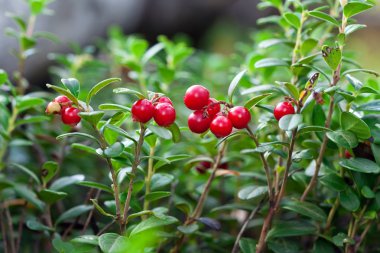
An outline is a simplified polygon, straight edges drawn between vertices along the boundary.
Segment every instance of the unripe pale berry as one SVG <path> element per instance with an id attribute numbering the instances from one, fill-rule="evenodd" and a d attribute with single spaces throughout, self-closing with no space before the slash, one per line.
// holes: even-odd
<path id="1" fill-rule="evenodd" d="M 50 114 L 60 114 L 61 110 L 61 108 L 60 103 L 52 101 L 54 102 L 49 102 L 46 108 L 45 113 Z"/>

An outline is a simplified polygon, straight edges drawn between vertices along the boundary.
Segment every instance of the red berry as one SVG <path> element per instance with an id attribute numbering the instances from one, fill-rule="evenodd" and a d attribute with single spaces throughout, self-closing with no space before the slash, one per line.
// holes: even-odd
<path id="1" fill-rule="evenodd" d="M 200 85 L 194 85 L 190 87 L 189 87 L 186 92 L 184 98 L 184 102 L 187 108 L 191 109 L 192 110 L 199 110 L 203 108 L 203 107 L 207 105 L 209 98 L 209 90 L 204 87 Z"/>
<path id="2" fill-rule="evenodd" d="M 61 110 L 61 108 L 60 103 L 52 101 L 54 102 L 49 102 L 49 103 L 46 108 L 45 113 L 50 114 L 60 114 Z"/>
<path id="3" fill-rule="evenodd" d="M 344 153 L 344 155 L 346 159 L 350 159 L 352 157 L 351 153 L 347 150 L 345 150 Z"/>
<path id="4" fill-rule="evenodd" d="M 55 102 L 56 102 L 60 104 L 61 105 L 72 105 L 72 102 L 67 96 L 61 95 L 57 97 L 52 101 Z"/>
<path id="5" fill-rule="evenodd" d="M 74 126 L 78 124 L 81 120 L 80 116 L 77 114 L 80 112 L 79 109 L 72 107 L 68 107 L 66 108 L 61 110 L 61 118 L 63 123 L 65 124 Z"/>
<path id="6" fill-rule="evenodd" d="M 251 116 L 249 110 L 242 106 L 235 106 L 229 111 L 228 116 L 229 119 L 232 123 L 233 127 L 234 127 L 237 129 L 241 129 L 246 128 L 248 124 L 251 119 Z"/>
<path id="7" fill-rule="evenodd" d="M 154 113 L 154 119 L 157 124 L 164 127 L 168 126 L 174 123 L 176 116 L 176 112 L 174 108 L 171 104 L 167 103 L 160 103 L 156 105 Z"/>
<path id="8" fill-rule="evenodd" d="M 154 107 L 150 100 L 144 99 L 140 99 L 133 104 L 131 111 L 133 120 L 138 122 L 145 123 L 147 122 L 153 117 L 155 108 Z"/>
<path id="9" fill-rule="evenodd" d="M 219 138 L 224 137 L 228 135 L 232 132 L 232 124 L 230 120 L 225 116 L 221 115 L 217 116 L 211 121 L 210 128 L 211 131 L 215 136 Z"/>
<path id="10" fill-rule="evenodd" d="M 278 104 L 277 105 L 274 110 L 274 114 L 275 118 L 279 121 L 282 117 L 286 115 L 293 114 L 295 113 L 295 109 L 294 108 L 290 102 L 282 102 Z"/>
<path id="11" fill-rule="evenodd" d="M 221 108 L 219 103 L 218 102 L 215 98 L 209 98 L 207 105 L 208 107 L 207 106 L 207 111 L 208 115 L 212 118 L 214 116 L 219 112 Z"/>
<path id="12" fill-rule="evenodd" d="M 211 121 L 211 118 L 205 115 L 204 115 L 203 111 L 197 110 L 190 114 L 188 118 L 188 124 L 189 128 L 192 132 L 200 134 L 205 132 L 209 129 Z"/>
<path id="13" fill-rule="evenodd" d="M 205 173 L 207 169 L 211 168 L 211 162 L 207 161 L 202 161 L 196 166 L 196 169 L 200 174 L 204 174 Z"/>
<path id="14" fill-rule="evenodd" d="M 223 163 L 219 165 L 219 169 L 223 169 L 228 170 L 228 163 L 226 162 L 224 163 Z"/>
<path id="15" fill-rule="evenodd" d="M 172 101 L 167 97 L 163 96 L 161 97 L 156 101 L 159 103 L 168 103 L 173 106 L 173 105 Z"/>

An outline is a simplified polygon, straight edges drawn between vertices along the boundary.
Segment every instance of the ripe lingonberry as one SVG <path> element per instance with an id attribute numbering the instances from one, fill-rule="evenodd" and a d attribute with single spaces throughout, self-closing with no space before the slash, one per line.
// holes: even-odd
<path id="1" fill-rule="evenodd" d="M 78 108 L 72 107 L 68 107 L 61 110 L 61 118 L 63 123 L 65 124 L 74 126 L 78 124 L 81 120 L 80 116 L 77 114 L 80 112 Z"/>
<path id="2" fill-rule="evenodd" d="M 199 110 L 197 110 L 190 114 L 188 118 L 188 124 L 189 128 L 192 132 L 200 134 L 205 132 L 209 129 L 211 121 L 211 118 L 206 115 L 204 115 L 203 111 Z"/>
<path id="3" fill-rule="evenodd" d="M 53 98 L 53 102 L 57 102 L 58 103 L 62 106 L 71 106 L 72 104 L 72 102 L 67 96 L 61 95 L 59 96 L 54 99 Z"/>
<path id="4" fill-rule="evenodd" d="M 295 113 L 295 110 L 293 106 L 290 102 L 282 102 L 278 104 L 277 105 L 274 109 L 274 117 L 279 121 L 282 117 L 286 115 L 293 114 Z"/>
<path id="5" fill-rule="evenodd" d="M 186 92 L 184 98 L 184 102 L 187 108 L 191 109 L 192 110 L 199 110 L 203 108 L 203 107 L 207 105 L 209 98 L 209 90 L 204 87 L 200 85 L 194 85 L 190 87 L 189 87 Z"/>
<path id="6" fill-rule="evenodd" d="M 251 116 L 250 113 L 245 107 L 241 106 L 235 106 L 229 111 L 228 116 L 234 128 L 235 127 L 237 129 L 242 129 L 247 127 L 250 120 L 251 120 Z"/>
<path id="7" fill-rule="evenodd" d="M 174 108 L 171 104 L 167 103 L 160 103 L 155 106 L 154 115 L 154 119 L 156 123 L 160 126 L 166 127 L 174 123 L 176 116 L 176 112 Z"/>
<path id="8" fill-rule="evenodd" d="M 211 162 L 207 161 L 202 161 L 195 167 L 197 171 L 201 174 L 204 174 L 206 171 L 207 170 L 211 167 Z"/>
<path id="9" fill-rule="evenodd" d="M 232 124 L 230 120 L 225 116 L 223 115 L 218 115 L 220 116 L 216 116 L 212 121 L 210 125 L 210 129 L 213 134 L 217 137 L 219 138 L 224 137 L 228 135 L 232 132 Z"/>
<path id="10" fill-rule="evenodd" d="M 167 97 L 163 96 L 161 97 L 156 101 L 159 103 L 168 103 L 173 106 L 173 105 L 172 101 Z"/>
<path id="11" fill-rule="evenodd" d="M 133 120 L 138 122 L 145 123 L 147 122 L 153 117 L 155 108 L 154 107 L 150 100 L 145 99 L 141 99 L 137 101 L 132 105 L 131 113 L 132 111 L 132 116 Z"/>
<path id="12" fill-rule="evenodd" d="M 212 118 L 214 116 L 219 112 L 220 112 L 220 104 L 218 102 L 215 98 L 209 98 L 207 105 L 207 111 L 208 115 Z"/>
<path id="13" fill-rule="evenodd" d="M 57 102 L 52 101 L 54 102 L 49 102 L 49 103 L 46 108 L 45 113 L 50 114 L 60 114 L 61 108 L 60 104 Z"/>
<path id="14" fill-rule="evenodd" d="M 344 156 L 346 159 L 350 159 L 352 157 L 351 153 L 347 150 L 344 151 Z"/>

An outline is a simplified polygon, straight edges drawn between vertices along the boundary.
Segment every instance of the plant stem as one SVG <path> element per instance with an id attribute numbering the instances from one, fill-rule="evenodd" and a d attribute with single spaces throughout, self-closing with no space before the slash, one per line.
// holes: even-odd
<path id="1" fill-rule="evenodd" d="M 196 207 L 192 214 L 185 220 L 184 225 L 185 226 L 189 225 L 195 222 L 200 216 L 202 212 L 205 200 L 206 200 L 211 187 L 212 182 L 216 175 L 216 172 L 219 166 L 224 155 L 225 150 L 227 146 L 227 142 L 225 141 L 222 145 L 218 152 L 217 156 L 213 164 L 211 174 L 199 199 Z M 182 233 L 180 237 L 177 241 L 175 246 L 171 249 L 170 253 L 178 253 L 186 237 Z"/>
<path id="2" fill-rule="evenodd" d="M 373 222 L 369 221 L 366 226 L 361 235 L 360 236 L 359 240 L 356 243 L 354 248 L 354 252 L 357 252 L 361 244 L 365 237 L 372 225 L 372 223 Z"/>
<path id="3" fill-rule="evenodd" d="M 149 155 L 150 157 L 148 161 L 148 173 L 145 179 L 145 188 L 146 188 L 145 192 L 144 205 L 143 210 L 148 210 L 149 208 L 149 202 L 146 197 L 151 191 L 151 180 L 154 173 L 153 168 L 153 158 L 150 158 L 154 155 L 155 149 L 154 145 L 153 147 L 150 148 L 150 152 Z"/>
<path id="4" fill-rule="evenodd" d="M 262 208 L 267 200 L 267 199 L 265 196 L 259 203 L 256 207 L 257 208 L 253 209 L 249 216 L 248 216 L 240 230 L 238 235 L 237 236 L 232 250 L 231 253 L 236 253 L 238 252 L 239 242 L 243 234 L 249 223 L 256 215 Z"/>
<path id="5" fill-rule="evenodd" d="M 331 209 L 330 210 L 327 220 L 325 228 L 325 232 L 329 231 L 330 228 L 335 214 L 340 204 L 340 201 L 338 196 L 337 196 L 335 201 Z"/>
<path id="6" fill-rule="evenodd" d="M 131 198 L 133 189 L 134 179 L 136 172 L 137 168 L 141 161 L 140 159 L 141 149 L 144 142 L 144 139 L 146 128 L 143 124 L 140 124 L 140 134 L 138 143 L 135 150 L 134 159 L 135 157 L 132 167 L 131 176 L 129 183 L 127 196 L 126 201 L 124 207 L 124 211 L 122 223 L 122 231 L 125 231 L 125 229 L 127 222 L 127 218 L 130 205 Z"/>
<path id="7" fill-rule="evenodd" d="M 14 238 L 14 231 L 13 227 L 12 218 L 8 207 L 7 206 L 4 210 L 5 212 L 5 216 L 8 223 L 8 227 L 9 239 L 10 248 L 12 253 L 16 253 L 16 250 Z"/>

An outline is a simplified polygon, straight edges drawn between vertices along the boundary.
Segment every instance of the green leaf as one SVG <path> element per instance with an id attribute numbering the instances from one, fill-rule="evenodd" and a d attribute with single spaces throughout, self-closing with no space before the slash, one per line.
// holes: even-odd
<path id="1" fill-rule="evenodd" d="M 71 185 L 76 184 L 84 180 L 85 176 L 81 174 L 77 174 L 72 176 L 62 177 L 53 182 L 49 188 L 50 190 L 57 191 L 62 189 L 66 187 Z"/>
<path id="2" fill-rule="evenodd" d="M 256 67 L 254 68 L 260 68 L 275 67 L 282 66 L 289 67 L 290 65 L 289 63 L 283 60 L 276 58 L 264 58 L 266 59 L 262 59 L 256 62 L 254 66 Z"/>
<path id="3" fill-rule="evenodd" d="M 104 115 L 104 112 L 102 111 L 93 111 L 89 112 L 80 112 L 79 115 L 81 118 L 85 120 L 91 124 L 96 126 L 99 121 L 101 120 Z"/>
<path id="4" fill-rule="evenodd" d="M 290 114 L 282 117 L 279 122 L 279 126 L 282 130 L 289 131 L 294 129 L 298 127 L 302 122 L 303 118 L 301 114 Z"/>
<path id="5" fill-rule="evenodd" d="M 68 194 L 64 192 L 53 191 L 48 189 L 42 189 L 38 194 L 39 198 L 46 203 L 50 205 L 66 197 Z"/>
<path id="6" fill-rule="evenodd" d="M 343 76 L 344 76 L 351 73 L 362 72 L 374 75 L 377 77 L 379 77 L 380 75 L 379 73 L 373 70 L 365 69 L 350 69 L 345 71 L 340 75 Z"/>
<path id="7" fill-rule="evenodd" d="M 229 100 L 232 104 L 232 97 L 235 90 L 238 84 L 246 72 L 247 70 L 245 69 L 241 71 L 233 78 L 233 79 L 230 84 L 228 90 L 228 94 Z"/>
<path id="8" fill-rule="evenodd" d="M 172 134 L 168 129 L 161 127 L 152 125 L 148 125 L 147 127 L 150 131 L 158 136 L 158 137 L 169 140 L 172 139 Z"/>
<path id="9" fill-rule="evenodd" d="M 165 157 L 165 160 L 167 161 L 159 161 L 154 165 L 154 169 L 156 170 L 169 163 L 167 162 L 168 160 L 170 164 L 171 163 L 177 161 L 183 160 L 191 157 L 190 155 L 184 154 L 179 154 L 177 155 L 173 155 Z"/>
<path id="10" fill-rule="evenodd" d="M 368 186 L 364 186 L 363 188 L 362 186 L 361 193 L 365 198 L 366 198 L 370 199 L 375 198 L 375 194 Z"/>
<path id="11" fill-rule="evenodd" d="M 99 141 L 93 136 L 90 135 L 85 133 L 77 132 L 71 132 L 73 133 L 68 133 L 62 134 L 56 137 L 57 140 L 63 139 L 63 138 L 75 136 L 80 137 L 82 137 L 93 140 L 99 144 L 100 145 Z"/>
<path id="12" fill-rule="evenodd" d="M 156 192 L 152 192 L 146 195 L 145 198 L 148 201 L 154 201 L 164 198 L 169 197 L 171 194 L 171 192 L 163 191 L 158 191 Z"/>
<path id="13" fill-rule="evenodd" d="M 24 199 L 36 207 L 41 211 L 43 211 L 45 206 L 45 204 L 37 198 L 36 194 L 30 189 L 23 185 L 15 184 L 14 187 L 13 187 L 17 195 Z"/>
<path id="14" fill-rule="evenodd" d="M 349 2 L 345 5 L 343 9 L 343 13 L 346 18 L 349 18 L 358 14 L 364 11 L 373 7 L 375 5 L 371 4 L 357 1 L 352 1 L 354 2 Z"/>
<path id="15" fill-rule="evenodd" d="M 269 96 L 273 94 L 271 93 L 267 93 L 265 94 L 261 94 L 254 97 L 247 101 L 244 105 L 244 107 L 248 109 L 249 110 L 251 109 L 259 103 L 264 99 Z"/>
<path id="16" fill-rule="evenodd" d="M 325 45 L 325 46 L 322 47 L 322 56 L 330 68 L 335 71 L 339 65 L 341 61 L 342 57 L 342 53 L 339 47 L 335 47 L 333 48 Z"/>
<path id="17" fill-rule="evenodd" d="M 345 182 L 342 177 L 341 177 L 335 173 L 328 173 L 320 178 L 319 180 L 321 183 L 323 185 L 327 187 L 332 190 L 337 191 L 343 191 L 347 188 L 347 184 Z"/>
<path id="18" fill-rule="evenodd" d="M 263 195 L 267 193 L 268 191 L 268 187 L 266 186 L 249 186 L 242 189 L 238 192 L 238 197 L 243 200 L 253 199 Z"/>
<path id="19" fill-rule="evenodd" d="M 333 237 L 332 240 L 335 245 L 339 247 L 343 247 L 346 243 L 347 244 L 353 245 L 355 242 L 354 240 L 345 234 L 343 233 L 339 233 Z"/>
<path id="20" fill-rule="evenodd" d="M 374 162 L 370 160 L 362 158 L 353 158 L 349 159 L 345 159 L 341 161 L 340 162 L 339 164 L 343 167 L 347 169 L 363 173 L 380 173 L 380 166 L 378 165 Z"/>
<path id="21" fill-rule="evenodd" d="M 95 188 L 109 193 L 113 194 L 113 192 L 112 188 L 108 186 L 97 182 L 87 181 L 83 181 L 76 183 L 79 185 L 88 187 L 93 188 Z"/>
<path id="22" fill-rule="evenodd" d="M 76 206 L 66 211 L 60 215 L 57 219 L 55 223 L 55 226 L 61 222 L 67 220 L 75 218 L 89 211 L 94 208 L 90 205 L 78 205 L 80 206 Z"/>
<path id="23" fill-rule="evenodd" d="M 333 17 L 325 13 L 320 11 L 314 11 L 316 10 L 308 12 L 309 15 L 321 20 L 325 21 L 337 27 L 340 27 L 340 23 Z"/>
<path id="24" fill-rule="evenodd" d="M 26 226 L 30 229 L 34 231 L 48 231 L 53 232 L 54 230 L 53 228 L 46 226 L 41 223 L 34 217 L 26 221 Z"/>
<path id="25" fill-rule="evenodd" d="M 36 185 L 40 185 L 41 183 L 37 175 L 32 171 L 26 167 L 22 165 L 14 163 L 12 163 L 11 166 L 12 166 L 19 169 L 26 174 L 31 178 L 38 184 Z"/>
<path id="26" fill-rule="evenodd" d="M 332 131 L 331 129 L 320 126 L 307 126 L 300 128 L 297 133 L 299 135 L 300 135 L 312 132 L 328 132 Z"/>
<path id="27" fill-rule="evenodd" d="M 171 184 L 174 180 L 175 179 L 173 175 L 165 173 L 156 173 L 152 176 L 151 183 L 151 190 L 156 190 L 167 185 Z"/>
<path id="28" fill-rule="evenodd" d="M 125 147 L 124 146 L 121 142 L 115 142 L 114 144 L 108 147 L 104 150 L 104 155 L 109 158 L 112 158 L 120 156 L 123 152 Z"/>
<path id="29" fill-rule="evenodd" d="M 88 106 L 90 102 L 92 97 L 95 95 L 101 90 L 110 84 L 114 82 L 118 82 L 122 80 L 119 78 L 108 78 L 110 79 L 106 79 L 98 83 L 93 87 L 92 88 L 89 92 L 86 98 L 86 102 L 87 106 Z"/>
<path id="30" fill-rule="evenodd" d="M 128 132 L 127 132 L 121 128 L 110 124 L 108 124 L 104 127 L 108 128 L 113 131 L 128 139 L 132 141 L 137 145 L 137 141 L 132 137 L 130 136 Z"/>
<path id="31" fill-rule="evenodd" d="M 23 50 L 25 51 L 32 48 L 36 46 L 36 40 L 34 38 L 26 36 L 27 35 L 21 35 L 20 39 L 20 43 Z"/>
<path id="32" fill-rule="evenodd" d="M 119 94 L 129 94 L 137 96 L 139 99 L 143 99 L 146 97 L 143 94 L 137 91 L 126 88 L 117 88 L 113 90 L 114 93 Z"/>
<path id="33" fill-rule="evenodd" d="M 359 92 L 363 94 L 367 93 L 372 94 L 376 94 L 376 95 L 380 94 L 378 90 L 376 90 L 371 87 L 366 86 L 361 88 L 360 88 Z"/>
<path id="34" fill-rule="evenodd" d="M 272 229 L 268 232 L 266 239 L 267 241 L 274 238 L 297 236 L 312 235 L 317 233 L 317 227 L 309 223 L 297 221 L 291 221 L 289 222 L 278 222 L 280 223 L 274 225 Z"/>
<path id="35" fill-rule="evenodd" d="M 97 107 L 101 110 L 110 110 L 119 111 L 130 112 L 131 110 L 131 108 L 130 108 L 122 105 L 109 103 L 105 103 L 100 105 Z"/>
<path id="36" fill-rule="evenodd" d="M 107 233 L 103 234 L 98 238 L 99 244 L 100 249 L 105 253 L 120 253 L 124 251 L 127 246 L 128 240 L 128 238 L 114 233 Z"/>
<path id="37" fill-rule="evenodd" d="M 182 233 L 187 235 L 195 233 L 199 228 L 198 224 L 196 223 L 192 223 L 194 224 L 186 225 L 182 225 L 177 227 L 178 230 Z"/>
<path id="38" fill-rule="evenodd" d="M 318 40 L 310 38 L 306 39 L 302 42 L 300 50 L 301 50 L 301 55 L 304 55 L 302 56 L 309 54 L 318 44 Z M 299 60 L 298 63 L 301 63 L 301 60 Z M 319 55 L 320 54 L 316 54 L 315 56 Z M 308 62 L 303 62 L 306 63 Z"/>
<path id="39" fill-rule="evenodd" d="M 356 110 L 361 111 L 378 112 L 380 111 L 380 100 L 373 100 L 373 101 L 366 103 L 362 104 L 356 108 Z"/>
<path id="40" fill-rule="evenodd" d="M 241 240 L 239 242 L 239 246 L 242 252 L 243 253 L 252 253 L 256 252 L 256 241 L 253 240 L 248 238 L 241 238 Z"/>
<path id="41" fill-rule="evenodd" d="M 90 199 L 90 200 L 96 209 L 97 211 L 98 209 L 99 213 L 105 216 L 115 218 L 115 216 L 105 211 L 98 203 L 96 199 Z"/>
<path id="42" fill-rule="evenodd" d="M 176 123 L 171 124 L 169 127 L 166 128 L 171 132 L 172 136 L 172 139 L 174 143 L 178 143 L 181 139 L 181 134 L 180 129 Z"/>
<path id="43" fill-rule="evenodd" d="M 354 148 L 358 145 L 358 141 L 356 136 L 355 135 L 355 134 L 350 131 L 346 131 L 338 130 L 339 131 L 329 132 L 326 134 L 329 139 L 334 142 L 338 145 L 347 149 Z"/>
<path id="44" fill-rule="evenodd" d="M 8 76 L 7 72 L 6 72 L 2 69 L 0 69 L 0 85 L 6 83 L 8 80 Z"/>
<path id="45" fill-rule="evenodd" d="M 43 164 L 41 173 L 42 177 L 43 184 L 46 186 L 47 183 L 55 176 L 57 172 L 59 167 L 57 162 L 49 161 L 48 161 Z"/>
<path id="46" fill-rule="evenodd" d="M 155 217 L 157 216 L 153 216 L 141 222 L 131 231 L 130 236 L 131 237 L 136 235 L 147 230 L 153 229 L 154 228 L 158 228 L 172 224 L 177 222 L 179 221 L 175 218 L 170 216 L 165 216 L 161 218 Z"/>
<path id="47" fill-rule="evenodd" d="M 46 104 L 44 100 L 40 98 L 30 97 L 23 97 L 21 98 L 17 98 L 16 101 L 16 107 L 19 113 L 27 110 L 33 108 Z"/>
<path id="48" fill-rule="evenodd" d="M 353 132 L 359 139 L 367 139 L 371 137 L 371 134 L 370 129 L 366 123 L 355 115 L 349 112 L 342 112 L 341 114 L 340 123 L 343 130 L 345 130 Z"/>
<path id="49" fill-rule="evenodd" d="M 67 96 L 74 104 L 79 105 L 79 101 L 78 100 L 70 91 L 60 87 L 49 84 L 46 84 L 47 88 L 50 88 L 63 95 Z"/>
<path id="50" fill-rule="evenodd" d="M 295 14 L 291 12 L 286 12 L 288 13 L 284 13 L 283 16 L 288 23 L 295 28 L 298 29 L 301 27 L 301 22 L 299 17 Z"/>
<path id="51" fill-rule="evenodd" d="M 352 25 L 347 25 L 345 28 L 344 32 L 347 36 L 348 35 L 360 29 L 366 28 L 368 26 L 361 24 L 350 24 Z"/>
<path id="52" fill-rule="evenodd" d="M 98 155 L 98 153 L 97 153 L 95 148 L 82 144 L 78 143 L 75 143 L 71 144 L 71 146 L 74 150 L 75 149 L 79 150 L 84 151 L 90 154 Z"/>
<path id="53" fill-rule="evenodd" d="M 99 242 L 98 238 L 99 238 L 98 236 L 94 235 L 81 235 L 71 240 L 72 243 L 83 244 L 88 244 L 96 246 L 98 246 Z"/>
<path id="54" fill-rule="evenodd" d="M 321 208 L 316 205 L 312 203 L 307 202 L 303 202 L 295 200 L 295 201 L 286 202 L 283 208 L 290 210 L 297 213 L 308 217 L 316 221 L 322 222 L 326 222 L 327 217 L 325 213 Z"/>
<path id="55" fill-rule="evenodd" d="M 345 76 L 347 80 L 355 89 L 355 90 L 359 90 L 361 89 L 363 85 L 361 81 L 352 76 L 348 74 Z"/>
<path id="56" fill-rule="evenodd" d="M 156 44 L 147 50 L 143 56 L 141 61 L 144 66 L 151 58 L 152 58 L 163 49 L 164 49 L 164 44 L 162 43 L 158 43 Z"/>
<path id="57" fill-rule="evenodd" d="M 293 42 L 289 40 L 281 39 L 269 39 L 267 40 L 262 41 L 258 44 L 258 48 L 265 49 L 271 47 L 275 45 L 283 44 L 287 45 L 291 47 L 294 47 L 294 42 Z"/>
<path id="58" fill-rule="evenodd" d="M 299 98 L 299 93 L 298 88 L 294 85 L 290 83 L 287 82 L 284 84 L 290 94 L 294 99 L 298 100 Z"/>
<path id="59" fill-rule="evenodd" d="M 351 188 L 347 187 L 344 191 L 342 191 L 339 193 L 341 205 L 346 209 L 349 211 L 353 211 L 351 212 L 358 210 L 360 206 L 360 200 L 355 191 L 354 192 Z"/>
<path id="60" fill-rule="evenodd" d="M 30 124 L 43 122 L 51 120 L 50 119 L 50 117 L 44 116 L 38 115 L 40 116 L 30 116 L 23 119 L 17 120 L 15 125 L 18 126 L 26 124 Z"/>
<path id="61" fill-rule="evenodd" d="M 66 88 L 76 97 L 78 97 L 80 92 L 80 85 L 78 80 L 74 78 L 70 78 L 66 79 L 61 79 L 61 81 Z"/>

